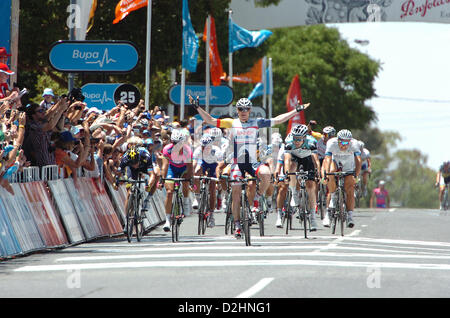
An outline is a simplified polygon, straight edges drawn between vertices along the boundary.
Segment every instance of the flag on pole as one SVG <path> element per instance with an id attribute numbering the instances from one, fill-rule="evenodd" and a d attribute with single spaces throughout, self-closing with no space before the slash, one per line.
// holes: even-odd
<path id="1" fill-rule="evenodd" d="M 262 82 L 258 82 L 260 83 L 257 83 L 253 90 L 248 97 L 250 100 L 256 97 L 261 96 L 263 95 L 264 91 L 264 87 Z M 266 67 L 266 94 L 268 95 L 272 95 L 273 93 L 273 86 L 270 69 Z"/>
<path id="2" fill-rule="evenodd" d="M 182 68 L 186 69 L 191 72 L 195 72 L 197 65 L 199 44 L 197 35 L 196 35 L 192 25 L 189 11 L 188 2 L 187 0 L 183 0 L 182 16 L 183 22 L 183 29 L 182 36 L 183 40 L 182 61 Z"/>
<path id="3" fill-rule="evenodd" d="M 302 105 L 302 101 L 300 85 L 299 76 L 295 75 L 292 81 L 287 95 L 286 104 L 288 112 L 294 110 L 297 104 L 297 100 Z M 294 117 L 289 120 L 287 132 L 288 133 L 290 132 L 293 125 L 301 124 L 305 124 L 305 118 L 304 111 L 299 112 Z"/>
<path id="4" fill-rule="evenodd" d="M 250 71 L 242 74 L 232 76 L 232 81 L 234 82 L 247 83 L 257 83 L 262 82 L 262 64 L 263 60 L 261 57 L 261 59 L 257 61 Z"/>
<path id="5" fill-rule="evenodd" d="M 115 18 L 112 24 L 116 24 L 122 20 L 131 12 L 147 6 L 148 2 L 148 0 L 120 0 L 118 4 L 116 5 L 115 14 Z"/>
<path id="6" fill-rule="evenodd" d="M 224 76 L 224 73 L 219 53 L 218 49 L 217 40 L 216 34 L 215 21 L 213 17 L 211 17 L 210 28 L 210 38 L 209 49 L 210 65 L 211 81 L 214 86 L 218 86 L 221 84 L 221 80 Z M 206 42 L 207 40 L 207 22 L 205 22 L 205 27 L 203 37 L 203 41 Z"/>
<path id="7" fill-rule="evenodd" d="M 250 31 L 247 30 L 234 23 L 230 18 L 229 21 L 229 53 L 232 53 L 243 48 L 248 47 L 258 47 L 262 43 L 269 37 L 272 35 L 272 32 L 268 30 Z"/>

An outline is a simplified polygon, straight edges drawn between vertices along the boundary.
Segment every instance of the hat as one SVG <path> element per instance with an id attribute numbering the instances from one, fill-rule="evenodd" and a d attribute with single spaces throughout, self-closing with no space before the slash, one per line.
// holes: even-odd
<path id="1" fill-rule="evenodd" d="M 10 55 L 12 54 L 8 54 L 6 48 L 4 47 L 0 47 L 0 57 L 12 56 Z"/>
<path id="2" fill-rule="evenodd" d="M 154 119 L 158 120 L 157 119 L 163 118 L 163 116 L 161 115 L 155 115 L 154 118 Z"/>
<path id="3" fill-rule="evenodd" d="M 88 115 L 93 112 L 98 113 L 96 114 L 101 114 L 101 112 L 98 108 L 94 107 L 92 107 L 87 111 L 87 115 Z"/>
<path id="4" fill-rule="evenodd" d="M 61 140 L 61 141 L 66 142 L 76 141 L 76 139 L 75 139 L 70 131 L 65 131 L 60 134 Z"/>
<path id="5" fill-rule="evenodd" d="M 151 125 L 153 126 L 149 129 L 154 130 L 161 130 L 161 128 L 155 125 Z"/>
<path id="6" fill-rule="evenodd" d="M 147 130 L 145 130 L 141 133 L 144 135 L 151 135 L 151 131 Z"/>
<path id="7" fill-rule="evenodd" d="M 48 95 L 49 96 L 55 97 L 54 96 L 54 94 L 52 89 L 50 88 L 45 88 L 43 92 L 42 97 L 44 97 Z"/>
<path id="8" fill-rule="evenodd" d="M 3 63 L 0 63 L 0 72 L 7 73 L 5 74 L 12 75 L 16 73 L 12 71 L 11 71 L 7 65 Z"/>
<path id="9" fill-rule="evenodd" d="M 14 148 L 14 146 L 12 145 L 6 145 L 8 146 L 4 147 L 3 157 L 7 156 L 11 150 L 12 151 Z"/>
<path id="10" fill-rule="evenodd" d="M 385 183 L 385 181 L 384 180 L 380 180 L 379 183 L 379 185 L 384 185 Z"/>
<path id="11" fill-rule="evenodd" d="M 154 143 L 152 138 L 148 138 L 144 140 L 144 144 L 147 145 L 153 145 Z"/>

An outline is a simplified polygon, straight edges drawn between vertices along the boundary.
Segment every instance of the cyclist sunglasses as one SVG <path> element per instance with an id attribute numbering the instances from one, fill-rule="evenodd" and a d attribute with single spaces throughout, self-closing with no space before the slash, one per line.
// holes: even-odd
<path id="1" fill-rule="evenodd" d="M 250 110 L 250 108 L 242 107 L 237 107 L 237 110 L 243 112 L 251 111 Z"/>
<path id="2" fill-rule="evenodd" d="M 344 146 L 349 144 L 350 142 L 351 141 L 339 140 L 339 143 Z"/>
<path id="3" fill-rule="evenodd" d="M 293 141 L 296 142 L 304 141 L 305 138 L 299 137 L 297 138 L 293 138 Z"/>

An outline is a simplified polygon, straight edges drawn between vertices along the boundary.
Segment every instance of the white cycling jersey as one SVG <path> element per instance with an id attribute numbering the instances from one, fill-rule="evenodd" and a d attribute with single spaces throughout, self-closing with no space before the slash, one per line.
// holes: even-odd
<path id="1" fill-rule="evenodd" d="M 335 137 L 330 139 L 327 143 L 326 156 L 331 156 L 333 161 L 335 161 L 338 166 L 342 164 L 342 171 L 346 172 L 355 171 L 355 156 L 361 156 L 360 147 L 359 142 L 355 139 L 351 139 L 349 147 L 344 151 L 339 148 L 338 142 L 338 138 Z"/>
<path id="2" fill-rule="evenodd" d="M 209 144 L 202 149 L 202 146 L 197 147 L 194 151 L 193 156 L 193 160 L 197 161 L 197 164 L 200 165 L 204 162 L 204 163 L 209 164 L 216 164 L 221 161 L 223 161 L 223 151 L 218 147 L 214 145 Z"/>

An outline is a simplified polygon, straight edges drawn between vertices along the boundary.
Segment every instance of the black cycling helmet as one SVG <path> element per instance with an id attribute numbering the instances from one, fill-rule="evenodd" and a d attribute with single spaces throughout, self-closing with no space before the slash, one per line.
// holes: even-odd
<path id="1" fill-rule="evenodd" d="M 129 160 L 128 162 L 131 164 L 135 164 L 139 162 L 140 157 L 140 153 L 139 153 L 138 149 L 136 149 L 133 145 L 127 152 L 127 156 Z"/>

